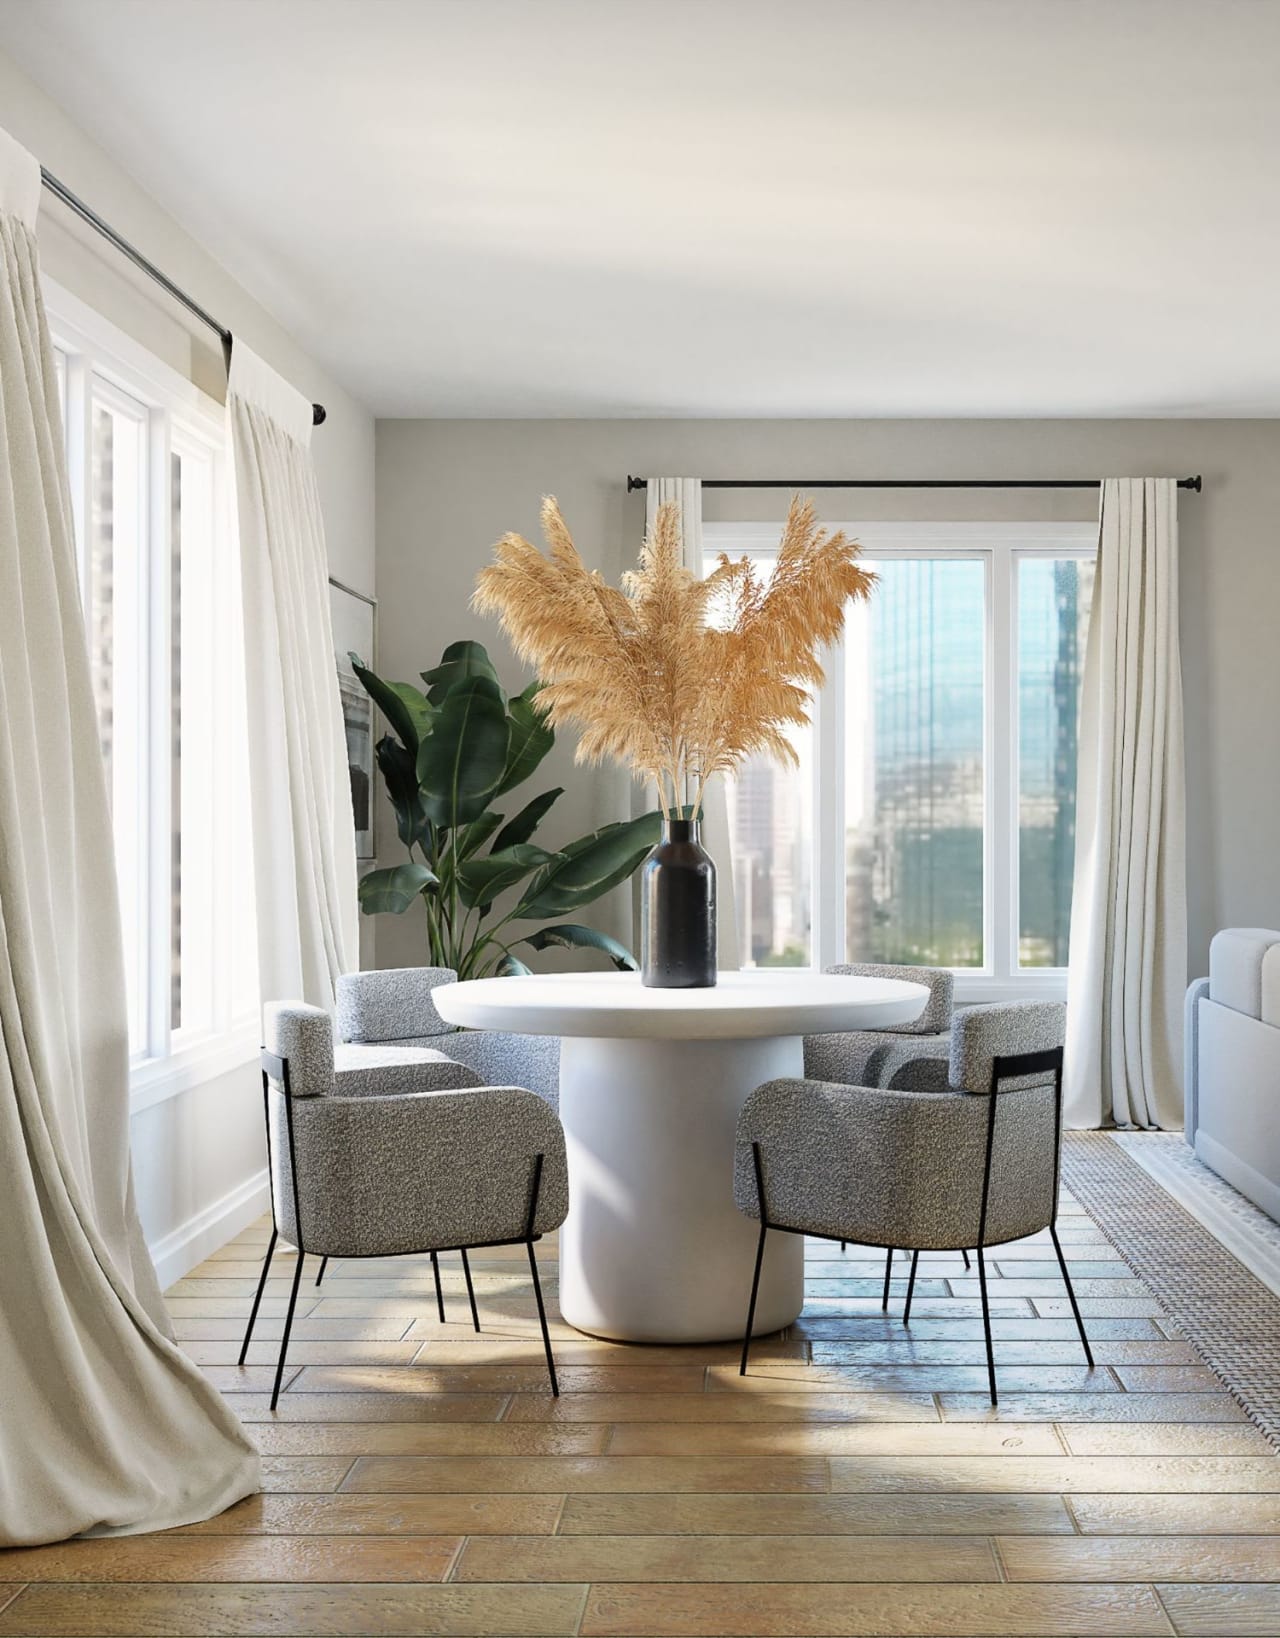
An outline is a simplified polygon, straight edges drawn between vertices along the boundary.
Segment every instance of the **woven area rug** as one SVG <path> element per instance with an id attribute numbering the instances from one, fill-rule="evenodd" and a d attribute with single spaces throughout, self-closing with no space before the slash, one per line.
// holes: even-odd
<path id="1" fill-rule="evenodd" d="M 1260 1430 L 1280 1448 L 1280 1299 L 1260 1281 L 1106 1132 L 1072 1132 L 1064 1135 L 1063 1175 L 1066 1185 L 1111 1240 L 1119 1254 L 1148 1287 L 1188 1343 L 1193 1346 Z"/>

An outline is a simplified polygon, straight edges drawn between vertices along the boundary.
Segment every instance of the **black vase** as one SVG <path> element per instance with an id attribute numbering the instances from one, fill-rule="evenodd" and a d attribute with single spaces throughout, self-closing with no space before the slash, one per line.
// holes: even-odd
<path id="1" fill-rule="evenodd" d="M 697 822 L 686 819 L 664 819 L 662 838 L 645 859 L 640 872 L 642 984 L 651 987 L 680 988 L 709 987 L 716 985 L 716 875 L 714 861 L 699 843 Z"/>

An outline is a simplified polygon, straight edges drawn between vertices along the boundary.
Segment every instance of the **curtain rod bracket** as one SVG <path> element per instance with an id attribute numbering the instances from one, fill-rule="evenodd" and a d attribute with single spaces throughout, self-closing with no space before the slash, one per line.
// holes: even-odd
<path id="1" fill-rule="evenodd" d="M 162 288 L 194 317 L 217 334 L 225 347 L 230 347 L 232 333 L 166 275 L 152 262 L 46 168 L 41 166 L 41 183 L 75 214 Z M 312 403 L 313 425 L 323 424 L 327 418 L 324 405 Z"/>

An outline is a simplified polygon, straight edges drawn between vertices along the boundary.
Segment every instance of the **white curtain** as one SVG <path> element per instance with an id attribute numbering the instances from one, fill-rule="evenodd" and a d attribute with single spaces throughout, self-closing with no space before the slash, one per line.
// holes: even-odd
<path id="1" fill-rule="evenodd" d="M 739 965 L 736 906 L 726 794 L 723 777 L 716 776 L 708 781 L 703 797 L 701 841 L 716 865 L 717 909 L 717 967 L 723 971 L 736 971 Z M 658 506 L 672 501 L 679 507 L 685 565 L 696 577 L 703 578 L 702 484 L 700 479 L 672 477 L 649 477 L 646 489 L 646 532 L 654 526 Z"/>
<path id="2" fill-rule="evenodd" d="M 225 1403 L 175 1345 L 134 1208 L 129 1157 L 128 1052 L 123 954 L 107 794 L 81 613 L 55 369 L 41 300 L 34 233 L 41 178 L 36 162 L 0 131 L 0 1042 L 0 1545 L 53 1541 L 78 1533 L 132 1533 L 189 1523 L 220 1511 L 259 1487 L 258 1455 Z"/>
<path id="3" fill-rule="evenodd" d="M 1173 479 L 1110 479 L 1102 485 L 1098 558 L 1082 691 L 1079 737 L 1075 872 L 1069 962 L 1065 1118 L 1070 1126 L 1124 1125 L 1175 1128 L 1182 1126 L 1181 1011 L 1186 979 L 1186 939 L 1183 728 L 1178 629 L 1177 490 Z"/>
<path id="4" fill-rule="evenodd" d="M 358 960 L 355 833 L 344 732 L 333 646 L 323 525 L 311 452 L 312 404 L 237 339 L 233 345 L 228 384 L 228 416 L 232 439 L 240 538 L 253 842 L 260 983 L 263 1002 L 295 998 L 332 1010 L 335 980 Z"/>

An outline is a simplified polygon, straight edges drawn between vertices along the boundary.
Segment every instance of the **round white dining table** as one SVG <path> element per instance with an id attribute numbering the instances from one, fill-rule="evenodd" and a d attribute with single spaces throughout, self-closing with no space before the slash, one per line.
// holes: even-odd
<path id="1" fill-rule="evenodd" d="M 463 1027 L 561 1036 L 560 1110 L 567 1146 L 571 1208 L 559 1235 L 560 1309 L 567 1322 L 590 1335 L 640 1342 L 707 1342 L 741 1336 L 759 1230 L 733 1204 L 733 1164 L 737 1118 L 750 1091 L 769 1079 L 802 1075 L 805 1034 L 899 1026 L 918 1017 L 929 993 L 920 985 L 888 979 L 758 969 L 720 974 L 717 986 L 703 989 L 645 988 L 638 975 L 619 973 L 533 975 L 468 981 L 436 988 L 431 997 L 443 1019 Z M 791 1324 L 803 1306 L 803 1241 L 798 1235 L 774 1234 L 767 1246 L 754 1327 L 761 1335 Z"/>

